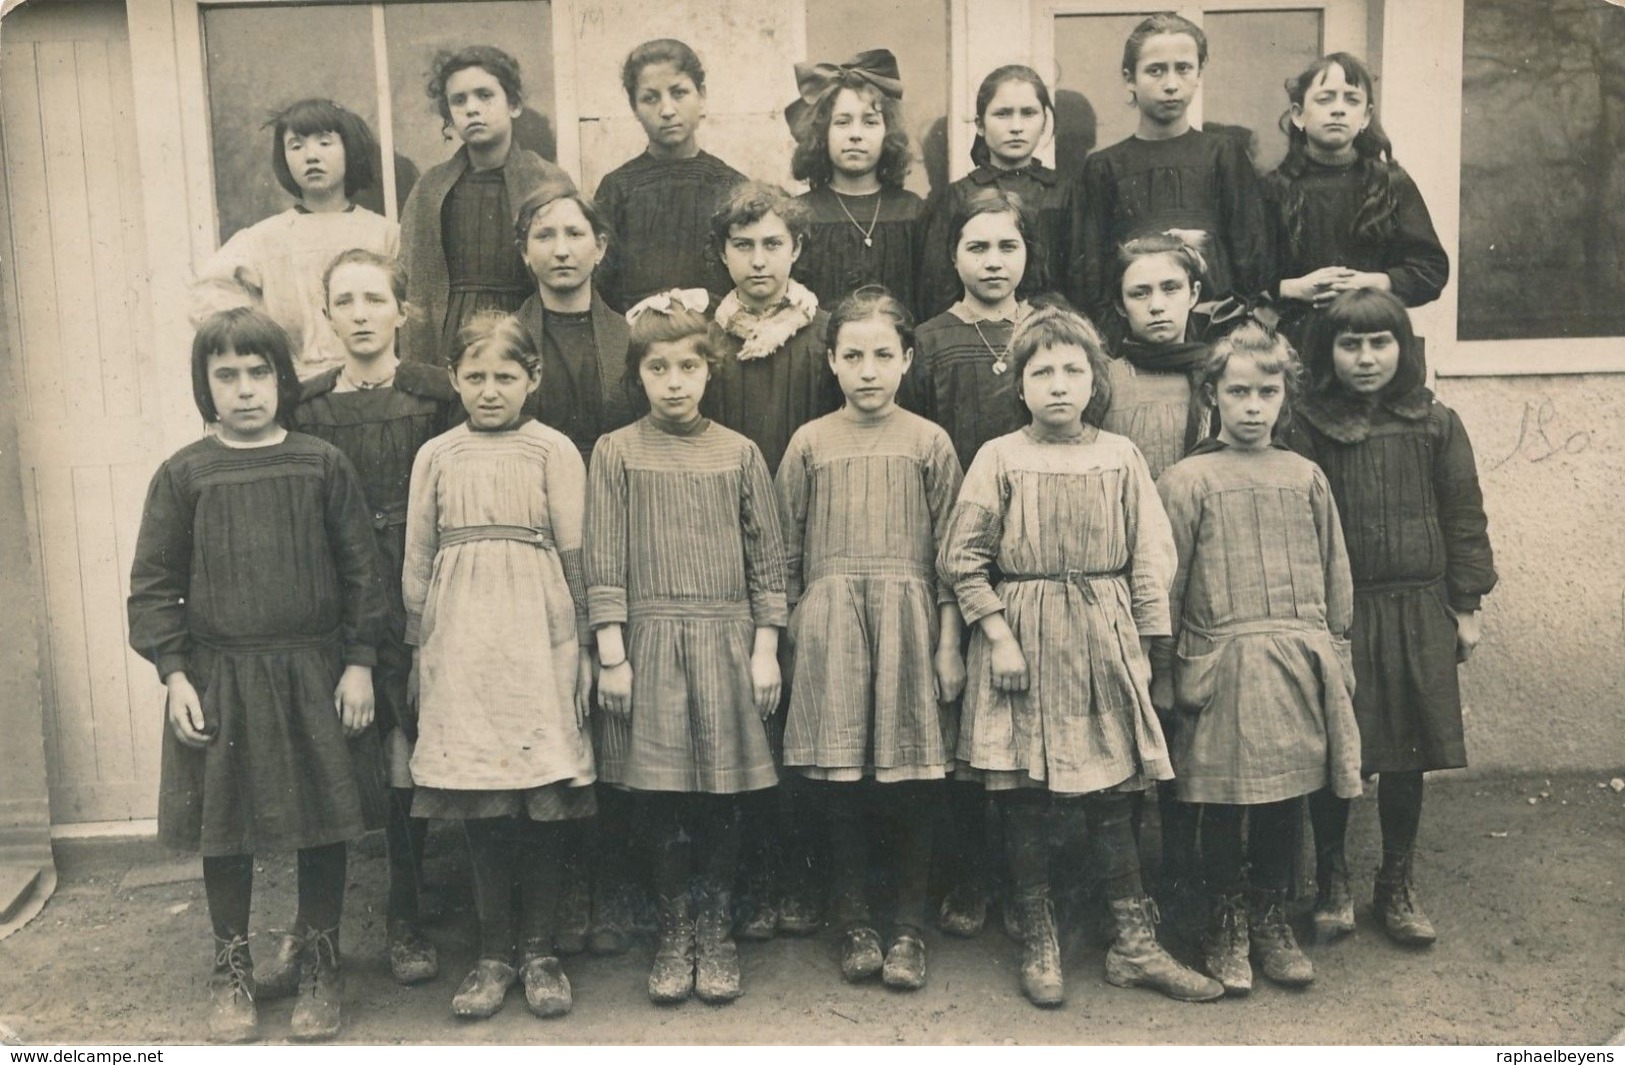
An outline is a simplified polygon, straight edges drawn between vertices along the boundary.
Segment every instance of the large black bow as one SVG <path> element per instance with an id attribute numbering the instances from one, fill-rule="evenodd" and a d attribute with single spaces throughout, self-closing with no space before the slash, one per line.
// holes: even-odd
<path id="1" fill-rule="evenodd" d="M 792 132 L 798 140 L 820 101 L 841 87 L 847 75 L 855 75 L 891 99 L 900 100 L 904 93 L 895 56 L 887 48 L 865 50 L 843 64 L 823 63 L 796 63 L 795 70 L 800 96 L 785 108 L 784 114 Z"/>

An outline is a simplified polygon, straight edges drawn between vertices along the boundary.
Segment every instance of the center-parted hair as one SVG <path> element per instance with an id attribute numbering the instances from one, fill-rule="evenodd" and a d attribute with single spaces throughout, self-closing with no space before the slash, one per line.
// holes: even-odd
<path id="1" fill-rule="evenodd" d="M 975 113 L 978 121 L 985 121 L 986 113 L 1000 87 L 1007 83 L 1017 82 L 1031 86 L 1044 113 L 1045 125 L 1050 134 L 1054 135 L 1055 111 L 1050 92 L 1040 75 L 1030 67 L 1022 64 L 1007 64 L 992 71 L 981 82 L 975 101 Z M 978 132 L 974 137 L 970 152 L 971 161 L 978 166 L 991 165 L 991 152 L 982 134 Z"/>
<path id="2" fill-rule="evenodd" d="M 831 353 L 835 351 L 841 329 L 847 324 L 879 318 L 888 322 L 897 332 L 903 351 L 912 350 L 915 346 L 915 324 L 912 314 L 887 288 L 877 283 L 859 287 L 844 297 L 835 307 L 831 314 L 825 337 L 826 350 Z"/>
<path id="3" fill-rule="evenodd" d="M 839 86 L 826 92 L 816 105 L 799 138 L 792 159 L 792 172 L 795 179 L 806 181 L 812 189 L 823 188 L 833 180 L 834 165 L 830 152 L 829 138 L 835 104 L 843 89 L 849 89 L 881 114 L 885 130 L 875 174 L 880 184 L 887 188 L 901 188 L 910 166 L 909 139 L 902 119 L 900 102 L 882 92 L 855 71 L 845 71 L 839 78 Z"/>
<path id="4" fill-rule="evenodd" d="M 212 356 L 231 353 L 264 357 L 277 377 L 277 401 L 276 420 L 283 428 L 292 428 L 292 416 L 301 394 L 301 385 L 294 367 L 290 340 L 285 330 L 264 312 L 251 307 L 236 307 L 210 314 L 198 327 L 192 346 L 191 371 L 194 401 L 204 420 L 212 424 L 220 421 L 209 383 L 208 361 Z"/>
<path id="5" fill-rule="evenodd" d="M 1284 398 L 1280 414 L 1272 430 L 1272 436 L 1277 436 L 1290 425 L 1293 413 L 1303 393 L 1304 369 L 1296 351 L 1286 337 L 1256 320 L 1248 320 L 1212 345 L 1207 359 L 1197 374 L 1197 392 L 1217 420 L 1217 386 L 1226 369 L 1234 358 L 1251 358 L 1263 373 L 1283 375 Z"/>
<path id="6" fill-rule="evenodd" d="M 352 198 L 358 191 L 375 185 L 380 152 L 378 143 L 369 125 L 358 115 L 332 100 L 323 98 L 307 98 L 296 102 L 270 116 L 264 126 L 273 130 L 271 153 L 272 168 L 279 184 L 293 196 L 302 198 L 303 192 L 288 166 L 284 144 L 285 136 L 291 132 L 303 138 L 330 132 L 337 135 L 343 145 L 345 157 L 345 195 Z"/>
<path id="7" fill-rule="evenodd" d="M 1154 233 L 1126 241 L 1118 247 L 1115 258 L 1112 294 L 1115 302 L 1121 307 L 1123 301 L 1122 288 L 1127 271 L 1132 264 L 1141 259 L 1162 255 L 1169 256 L 1184 272 L 1192 284 L 1204 282 L 1207 269 L 1206 261 L 1198 250 L 1179 237 L 1169 233 Z"/>
<path id="8" fill-rule="evenodd" d="M 1059 302 L 1046 304 L 1034 310 L 1017 327 L 1009 343 L 1010 372 L 1017 376 L 1016 401 L 1026 410 L 1023 382 L 1025 368 L 1040 351 L 1055 347 L 1078 347 L 1086 353 L 1093 377 L 1091 397 L 1083 412 L 1083 422 L 1099 428 L 1110 406 L 1109 358 L 1105 344 L 1098 331 L 1086 317 Z"/>
<path id="9" fill-rule="evenodd" d="M 455 374 L 462 362 L 471 352 L 492 353 L 503 359 L 516 362 L 533 378 L 541 375 L 541 356 L 528 331 L 511 315 L 494 308 L 478 312 L 458 331 L 452 351 L 448 354 L 447 367 Z"/>
<path id="10" fill-rule="evenodd" d="M 952 267 L 963 230 L 972 219 L 984 214 L 1008 214 L 1015 219 L 1017 229 L 1026 246 L 1026 263 L 1022 279 L 1016 289 L 1017 298 L 1023 298 L 1048 289 L 1050 282 L 1046 265 L 1046 251 L 1039 236 L 1039 228 L 1034 215 L 1020 195 L 994 185 L 978 189 L 968 197 L 953 197 L 947 244 L 943 251 Z"/>
<path id="11" fill-rule="evenodd" d="M 680 73 L 687 75 L 701 94 L 706 92 L 705 71 L 698 54 L 682 40 L 662 38 L 647 41 L 633 48 L 622 64 L 621 80 L 630 105 L 635 109 L 638 80 L 644 67 L 658 63 L 669 64 Z"/>
<path id="12" fill-rule="evenodd" d="M 443 50 L 436 53 L 432 59 L 430 76 L 426 86 L 426 94 L 434 102 L 443 122 L 446 135 L 452 136 L 452 120 L 446 87 L 448 80 L 455 74 L 465 69 L 476 68 L 483 69 L 498 81 L 507 97 L 508 105 L 521 107 L 524 101 L 519 61 L 501 49 L 487 45 L 474 45 L 455 50 Z"/>
<path id="13" fill-rule="evenodd" d="M 1383 391 L 1386 396 L 1401 395 L 1423 384 L 1426 372 L 1409 314 L 1402 301 L 1388 292 L 1363 288 L 1348 291 L 1339 296 L 1312 320 L 1305 344 L 1305 359 L 1310 379 L 1310 391 L 1317 393 L 1335 392 L 1343 387 L 1335 374 L 1333 356 L 1336 339 L 1342 333 L 1365 334 L 1391 332 L 1399 343 L 1400 357 L 1394 378 Z"/>
<path id="14" fill-rule="evenodd" d="M 1132 75 L 1136 70 L 1145 41 L 1155 36 L 1167 34 L 1190 36 L 1197 45 L 1199 67 L 1205 67 L 1208 60 L 1209 51 L 1207 38 L 1203 30 L 1193 22 L 1172 11 L 1166 11 L 1154 14 L 1144 19 L 1131 32 L 1125 42 L 1122 64 L 1122 71 Z"/>
<path id="15" fill-rule="evenodd" d="M 785 224 L 794 242 L 803 242 L 808 234 L 811 216 L 808 208 L 780 187 L 762 181 L 749 180 L 736 184 L 721 201 L 711 219 L 711 238 L 713 250 L 720 258 L 735 227 L 748 227 L 770 214 L 778 216 Z"/>

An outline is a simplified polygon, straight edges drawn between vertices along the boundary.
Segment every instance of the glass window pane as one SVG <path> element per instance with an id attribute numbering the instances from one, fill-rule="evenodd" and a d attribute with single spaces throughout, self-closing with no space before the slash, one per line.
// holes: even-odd
<path id="1" fill-rule="evenodd" d="M 1094 149 L 1114 144 L 1134 134 L 1139 113 L 1128 103 L 1128 91 L 1121 74 L 1123 45 L 1130 32 L 1150 11 L 1142 13 L 1099 15 L 1067 15 L 1055 19 L 1055 37 L 1057 133 L 1056 145 L 1057 169 L 1066 174 L 1080 173 L 1084 157 Z"/>
<path id="2" fill-rule="evenodd" d="M 1620 191 L 1625 170 L 1625 143 L 1620 116 L 1625 114 L 1625 83 L 1620 76 L 1619 58 L 1625 55 L 1625 12 L 1601 0 L 1551 0 L 1537 5 L 1514 0 L 1466 0 L 1463 90 L 1459 336 L 1462 340 L 1625 336 L 1625 202 Z"/>
<path id="3" fill-rule="evenodd" d="M 1208 130 L 1228 129 L 1249 134 L 1250 151 L 1257 169 L 1265 173 L 1281 163 L 1288 144 L 1277 123 L 1288 107 L 1283 83 L 1298 74 L 1322 54 L 1322 16 L 1319 10 L 1268 11 L 1208 13 L 1204 27 L 1210 46 L 1210 62 L 1204 74 L 1203 127 Z"/>
<path id="4" fill-rule="evenodd" d="M 806 25 L 808 60 L 818 62 L 841 62 L 864 50 L 885 47 L 895 54 L 904 86 L 903 112 L 916 158 L 905 187 L 925 196 L 935 185 L 946 183 L 947 163 L 946 118 L 949 100 L 949 9 L 947 0 L 903 0 L 878 4 L 870 0 L 807 0 Z"/>
<path id="5" fill-rule="evenodd" d="M 403 199 L 417 175 L 449 157 L 458 145 L 454 135 L 443 134 L 443 121 L 426 91 L 433 55 L 440 50 L 453 50 L 473 44 L 489 44 L 500 48 L 519 61 L 524 95 L 524 111 L 516 123 L 516 143 L 556 161 L 557 132 L 553 119 L 555 105 L 551 5 L 539 0 L 469 0 L 465 2 L 392 4 L 385 8 L 385 32 L 389 62 L 395 150 L 411 170 L 398 178 L 398 195 Z"/>
<path id="6" fill-rule="evenodd" d="M 370 14 L 365 6 L 316 7 L 225 7 L 205 9 L 203 20 L 208 98 L 220 240 L 289 206 L 293 198 L 279 186 L 271 167 L 271 131 L 263 128 L 271 112 L 305 97 L 329 97 L 360 115 L 377 131 L 376 87 L 373 75 Z"/>

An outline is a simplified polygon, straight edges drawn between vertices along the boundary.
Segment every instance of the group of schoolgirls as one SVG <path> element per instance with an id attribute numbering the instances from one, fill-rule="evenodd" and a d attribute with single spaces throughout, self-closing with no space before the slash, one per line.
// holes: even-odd
<path id="1" fill-rule="evenodd" d="M 1004 924 L 1022 945 L 1021 989 L 1037 1005 L 1063 1002 L 1061 951 L 1050 884 L 1052 809 L 1080 810 L 1111 918 L 1106 980 L 1196 1002 L 1249 991 L 1253 962 L 1288 987 L 1314 979 L 1286 913 L 1299 804 L 1307 795 L 1315 835 L 1317 936 L 1355 929 L 1344 842 L 1350 799 L 1377 774 L 1383 852 L 1373 903 L 1383 929 L 1402 944 L 1433 941 L 1411 874 L 1425 771 L 1465 764 L 1456 670 L 1479 638 L 1479 599 L 1496 583 L 1472 452 L 1460 420 L 1432 396 L 1405 307 L 1436 298 L 1449 270 L 1420 198 L 1377 127 L 1370 72 L 1346 53 L 1320 59 L 1288 85 L 1288 159 L 1260 183 L 1239 141 L 1190 127 L 1185 113 L 1208 58 L 1201 29 L 1170 13 L 1143 21 L 1126 44 L 1122 73 L 1141 116 L 1137 135 L 1092 155 L 1075 181 L 1033 160 L 1054 120 L 1047 86 L 1024 66 L 994 70 L 977 93 L 976 169 L 926 203 L 900 188 L 907 157 L 896 62 L 878 50 L 845 65 L 797 65 L 795 174 L 812 188 L 799 198 L 745 178 L 697 146 L 707 90 L 701 60 L 681 41 L 651 40 L 627 56 L 622 82 L 650 145 L 584 198 L 560 170 L 512 142 L 523 99 L 517 63 L 484 45 L 437 56 L 428 91 L 459 150 L 412 188 L 399 232 L 353 204 L 377 150 L 363 121 L 331 101 L 302 101 L 276 117 L 272 166 L 299 204 L 231 239 L 200 277 L 193 394 L 212 433 L 166 460 L 151 482 L 131 579 L 130 638 L 167 685 L 160 838 L 201 853 L 215 946 L 208 1023 L 216 1041 L 255 1039 L 258 1000 L 294 993 L 293 1036 L 326 1039 L 340 1031 L 345 841 L 383 826 L 389 854 L 387 953 L 401 983 L 434 979 L 439 961 L 419 925 L 425 819 L 460 821 L 468 844 L 480 950 L 451 1003 L 459 1018 L 491 1017 L 515 984 L 538 1017 L 572 1008 L 560 954 L 627 949 L 637 859 L 644 858 L 658 913 L 650 998 L 725 1003 L 742 994 L 736 939 L 815 930 L 828 900 L 844 979 L 923 987 L 934 824 L 948 807 L 942 930 L 977 935 L 989 901 L 983 810 L 991 798 L 1004 836 Z M 1137 844 L 1145 791 L 1158 788 L 1166 899 L 1203 903 L 1199 972 L 1159 946 Z M 247 945 L 254 854 L 298 852 L 298 914 L 255 965 Z M 828 883 L 797 875 L 818 852 Z"/>

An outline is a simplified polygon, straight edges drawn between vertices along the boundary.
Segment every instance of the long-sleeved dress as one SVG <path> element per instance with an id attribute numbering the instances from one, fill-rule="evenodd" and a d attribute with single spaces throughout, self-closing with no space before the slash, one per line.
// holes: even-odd
<path id="1" fill-rule="evenodd" d="M 1146 344 L 1131 337 L 1118 345 L 1118 353 L 1108 366 L 1111 401 L 1101 427 L 1129 438 L 1141 451 L 1155 480 L 1188 453 L 1204 433 L 1203 408 L 1192 383 L 1192 372 L 1202 365 L 1209 349 L 1204 342 L 1183 340 L 1167 344 Z"/>
<path id="2" fill-rule="evenodd" d="M 131 647 L 156 665 L 161 678 L 182 670 L 195 688 L 213 738 L 204 749 L 187 748 L 163 725 L 158 837 L 167 845 L 215 857 L 312 847 L 348 840 L 382 824 L 384 795 L 376 728 L 348 742 L 334 708 L 334 691 L 346 665 L 373 666 L 386 612 L 365 496 L 353 467 L 337 449 L 310 436 L 291 432 L 278 444 L 235 449 L 212 437 L 187 445 L 160 466 L 150 483 L 132 569 L 128 607 Z"/>
<path id="3" fill-rule="evenodd" d="M 579 649 L 588 640 L 581 558 L 585 471 L 576 447 L 561 433 L 530 419 L 509 430 L 477 431 L 463 424 L 426 443 L 414 463 L 410 488 L 403 581 L 408 643 L 419 648 L 420 721 L 410 772 L 418 786 L 413 814 L 434 817 L 488 817 L 524 810 L 533 820 L 565 820 L 592 814 L 593 751 L 589 731 L 578 722 L 574 703 Z"/>
<path id="4" fill-rule="evenodd" d="M 1497 581 L 1472 446 L 1459 417 L 1421 385 L 1421 366 L 1400 367 L 1418 383 L 1374 404 L 1338 394 L 1306 399 L 1293 446 L 1325 471 L 1342 517 L 1355 591 L 1352 645 L 1356 685 L 1354 704 L 1361 735 L 1364 773 L 1435 770 L 1466 765 L 1456 654 L 1456 625 L 1451 611 L 1475 611 Z"/>
<path id="5" fill-rule="evenodd" d="M 825 342 L 829 319 L 826 312 L 819 309 L 808 323 L 775 350 L 762 358 L 741 360 L 737 357 L 744 344 L 739 338 L 720 329 L 713 331 L 724 367 L 708 385 L 702 401 L 702 411 L 719 424 L 747 437 L 762 451 L 770 476 L 775 474 L 793 433 L 807 422 L 841 408 L 843 397 L 828 364 Z"/>
<path id="6" fill-rule="evenodd" d="M 532 340 L 541 356 L 542 386 L 527 400 L 525 409 L 543 423 L 560 430 L 575 443 L 586 464 L 599 437 L 632 422 L 647 406 L 638 387 L 636 396 L 629 393 L 623 382 L 629 338 L 629 324 L 594 292 L 589 310 L 579 315 L 545 312 L 539 296 L 530 296 L 514 315 Z"/>
<path id="7" fill-rule="evenodd" d="M 832 312 L 842 298 L 863 285 L 882 284 L 913 313 L 919 313 L 917 287 L 921 258 L 921 223 L 925 204 L 917 194 L 900 188 L 885 188 L 869 195 L 849 196 L 838 194 L 827 186 L 807 192 L 796 198 L 808 208 L 811 216 L 803 249 L 793 268 L 793 276 L 813 292 L 824 309 Z"/>
<path id="8" fill-rule="evenodd" d="M 1329 167 L 1306 158 L 1302 175 L 1293 178 L 1279 168 L 1262 181 L 1262 191 L 1276 269 L 1269 289 L 1278 295 L 1280 279 L 1301 277 L 1325 266 L 1341 266 L 1364 272 L 1381 272 L 1389 277 L 1392 293 L 1410 308 L 1437 300 L 1449 278 L 1450 260 L 1437 235 L 1421 193 L 1409 175 L 1395 164 L 1390 169 L 1395 205 L 1390 231 L 1379 237 L 1360 237 L 1353 227 L 1364 198 L 1368 162 Z M 1284 327 L 1296 341 L 1304 337 L 1315 311 L 1310 305 L 1294 301 L 1279 301 Z"/>
<path id="9" fill-rule="evenodd" d="M 1325 476 L 1313 463 L 1280 447 L 1249 454 L 1210 439 L 1167 471 L 1158 486 L 1177 546 L 1179 566 L 1169 597 L 1174 640 L 1157 665 L 1171 670 L 1176 706 L 1168 736 L 1180 800 L 1192 803 L 1255 804 L 1283 801 L 1330 785 L 1340 797 L 1359 795 L 1359 736 L 1349 689 L 1353 678 L 1346 633 L 1352 621 L 1353 590 L 1338 512 Z"/>
<path id="10" fill-rule="evenodd" d="M 979 166 L 934 196 L 926 208 L 918 312 L 922 320 L 944 312 L 959 299 L 963 287 L 954 266 L 949 234 L 955 210 L 979 191 L 995 187 L 1018 195 L 1036 218 L 1048 290 L 1063 291 L 1071 299 L 1076 295 L 1067 290 L 1073 258 L 1073 218 L 1078 200 L 1072 181 L 1064 180 L 1058 172 L 1036 161 L 1017 170 L 1004 170 L 991 166 Z"/>
<path id="11" fill-rule="evenodd" d="M 1143 786 L 1172 776 L 1166 743 L 1149 695 L 1150 668 L 1139 639 L 1170 634 L 1167 591 L 1176 569 L 1175 543 L 1143 459 L 1129 440 L 1088 426 L 1076 442 L 1041 442 L 1029 427 L 984 445 L 967 474 L 938 561 L 940 576 L 954 587 L 967 626 L 973 626 L 955 772 L 991 788 L 1038 787 L 1069 795 Z M 1002 610 L 1027 662 L 1028 688 L 1021 693 L 994 689 L 990 642 L 978 621 Z"/>
<path id="12" fill-rule="evenodd" d="M 1005 354 L 1016 327 L 1029 310 L 1023 303 L 1013 319 L 972 320 L 964 307 L 956 307 L 923 323 L 917 328 L 915 358 L 899 392 L 899 403 L 946 428 L 962 466 L 968 468 L 980 447 L 991 439 L 1016 431 L 1031 419 L 1019 396 L 1018 377 Z M 1003 372 L 995 369 L 1001 355 L 1006 358 Z"/>
<path id="13" fill-rule="evenodd" d="M 603 438 L 594 452 L 588 498 L 586 569 L 591 626 L 622 624 L 633 675 L 630 722 L 595 713 L 600 777 L 607 783 L 648 791 L 735 793 L 774 787 L 778 778 L 765 726 L 756 710 L 750 665 L 756 628 L 786 624 L 783 545 L 772 483 L 759 449 L 746 438 L 704 418 L 677 428 L 648 416 Z"/>
<path id="14" fill-rule="evenodd" d="M 878 421 L 861 420 L 844 409 L 805 425 L 792 439 L 776 482 L 787 547 L 787 581 L 794 662 L 784 743 L 784 764 L 819 779 L 857 780 L 867 773 L 882 783 L 943 777 L 953 753 L 955 723 L 935 695 L 934 666 L 941 604 L 954 602 L 953 591 L 936 578 L 935 559 L 963 473 L 945 431 L 917 415 L 897 409 Z"/>
<path id="15" fill-rule="evenodd" d="M 1079 203 L 1074 215 L 1074 272 L 1070 288 L 1097 325 L 1106 330 L 1119 330 L 1112 284 L 1117 248 L 1128 239 L 1173 229 L 1201 232 L 1200 247 L 1209 270 L 1203 298 L 1216 299 L 1230 293 L 1251 297 L 1266 290 L 1274 279 L 1259 181 L 1242 143 L 1235 136 L 1193 129 L 1177 137 L 1153 142 L 1133 136 L 1088 156 L 1077 192 Z"/>
<path id="16" fill-rule="evenodd" d="M 323 275 L 335 255 L 355 247 L 394 259 L 400 248 L 400 230 L 396 223 L 358 206 L 342 212 L 312 212 L 297 205 L 234 234 L 200 270 L 192 292 L 191 320 L 195 326 L 211 313 L 237 306 L 257 305 L 285 329 L 292 341 L 296 370 L 305 379 L 342 364 L 346 352 L 326 322 Z"/>
<path id="17" fill-rule="evenodd" d="M 295 427 L 335 446 L 349 458 L 359 474 L 382 567 L 381 578 L 389 609 L 373 675 L 377 722 L 387 745 L 393 729 L 404 728 L 407 739 L 416 735 L 416 718 L 406 696 L 411 653 L 405 642 L 406 613 L 401 591 L 409 483 L 415 455 L 426 442 L 448 429 L 462 409 L 444 371 L 421 364 L 401 363 L 390 386 L 363 390 L 340 390 L 341 372 L 339 367 L 306 381 L 294 417 Z M 395 770 L 405 766 L 391 747 L 391 782 L 402 787 L 410 782 Z"/>
<path id="18" fill-rule="evenodd" d="M 609 306 L 622 313 L 649 295 L 672 288 L 706 288 L 716 302 L 734 287 L 718 253 L 710 247 L 710 220 L 722 198 L 746 177 L 710 153 L 702 151 L 690 158 L 666 160 L 642 153 L 603 177 L 593 198 L 613 235 L 607 252 L 597 271 L 595 283 Z"/>

